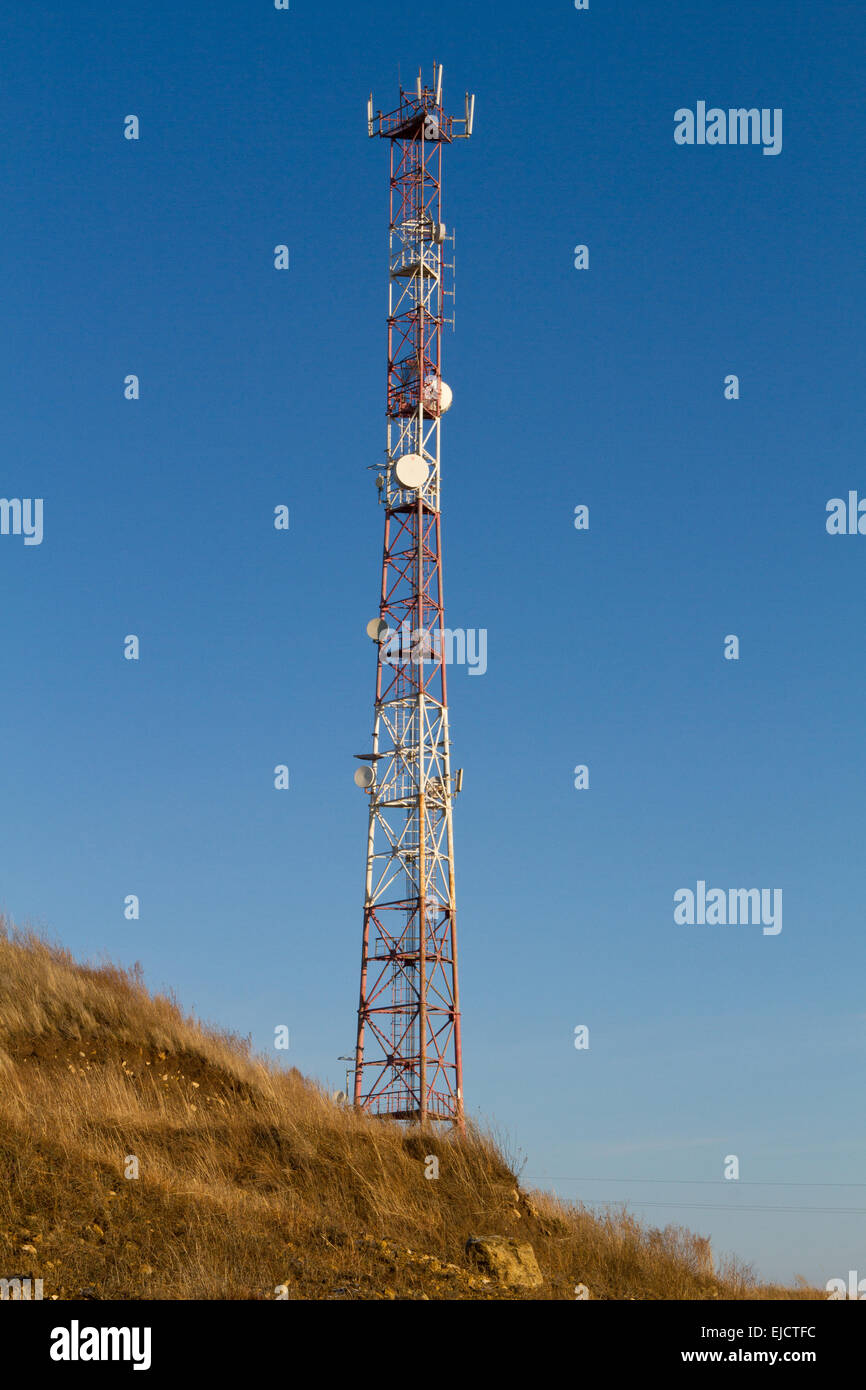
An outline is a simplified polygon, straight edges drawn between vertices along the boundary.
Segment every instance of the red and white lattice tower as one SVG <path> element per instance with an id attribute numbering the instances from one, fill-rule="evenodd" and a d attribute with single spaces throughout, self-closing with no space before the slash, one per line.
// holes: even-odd
<path id="1" fill-rule="evenodd" d="M 455 139 L 471 136 L 474 102 L 467 94 L 465 118 L 445 116 L 442 105 L 442 69 L 434 65 L 434 85 L 401 92 L 397 110 L 374 116 L 371 96 L 368 108 L 368 133 L 390 141 L 390 278 L 388 328 L 387 459 L 378 485 L 386 515 L 379 612 L 367 627 L 378 648 L 372 751 L 362 755 L 355 779 L 368 795 L 369 813 L 360 994 L 354 1085 L 354 1105 L 377 1115 L 421 1123 L 443 1121 L 464 1125 L 453 847 L 452 802 L 460 783 L 451 770 L 446 681 L 440 512 L 441 419 L 451 404 L 451 392 L 442 379 L 442 336 L 445 320 L 446 271 L 443 248 L 448 241 L 442 213 L 442 150 Z"/>

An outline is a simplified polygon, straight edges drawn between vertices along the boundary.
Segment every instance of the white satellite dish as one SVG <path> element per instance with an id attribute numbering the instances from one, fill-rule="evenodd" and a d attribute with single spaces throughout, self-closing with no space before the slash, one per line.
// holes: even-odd
<path id="1" fill-rule="evenodd" d="M 431 375 L 425 380 L 422 398 L 424 409 L 427 413 L 436 416 L 444 415 L 451 408 L 453 395 L 450 387 L 438 377 Z"/>
<path id="2" fill-rule="evenodd" d="M 416 491 L 423 488 L 429 475 L 429 468 L 427 463 L 420 455 L 410 453 L 402 456 L 395 461 L 394 470 L 399 486 L 403 489 Z"/>
<path id="3" fill-rule="evenodd" d="M 380 641 L 387 630 L 387 624 L 383 618 L 375 618 L 370 620 L 366 626 L 366 632 L 369 638 L 374 641 Z"/>
<path id="4" fill-rule="evenodd" d="M 373 768 L 362 764 L 354 773 L 354 781 L 357 786 L 362 789 L 369 789 L 373 784 L 375 780 L 375 773 Z"/>

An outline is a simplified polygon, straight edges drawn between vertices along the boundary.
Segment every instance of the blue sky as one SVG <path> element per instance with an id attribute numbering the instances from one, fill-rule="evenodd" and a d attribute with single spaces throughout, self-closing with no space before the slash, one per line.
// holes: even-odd
<path id="1" fill-rule="evenodd" d="M 866 538 L 826 535 L 826 501 L 866 487 L 864 435 L 862 14 L 851 4 L 604 5 L 444 2 L 422 14 L 406 6 L 239 3 L 16 7 L 0 16 L 3 78 L 2 496 L 44 498 L 44 543 L 0 536 L 3 654 L 0 906 L 86 957 L 142 961 L 150 985 L 268 1049 L 277 1023 L 290 1026 L 293 1064 L 339 1086 L 357 1009 L 366 806 L 351 777 L 371 724 L 375 656 L 363 628 L 375 611 L 383 523 L 369 471 L 384 447 L 387 148 L 366 138 L 365 97 L 390 110 L 402 77 L 443 62 L 446 100 L 459 115 L 466 87 L 477 92 L 475 137 L 447 153 L 446 221 L 457 229 L 457 331 L 445 340 L 445 373 L 456 399 L 442 431 L 446 597 L 449 625 L 488 630 L 488 673 L 449 677 L 455 763 L 466 769 L 455 827 L 467 1102 L 525 1155 L 527 1179 L 591 1202 L 626 1201 L 655 1225 L 680 1220 L 775 1278 L 866 1275 L 864 1133 L 859 1102 L 864 1061 L 862 588 Z M 675 925 L 672 894 L 702 879 L 712 886 L 782 888 L 784 930 Z M 697 104 L 783 109 L 783 151 L 674 144 L 674 111 Z M 740 1157 L 740 1183 L 721 1181 L 727 1154 Z M 123 660 L 125 634 L 140 635 L 141 661 Z M 290 766 L 291 791 L 273 790 L 275 764 Z M 123 378 L 138 373 L 142 399 L 124 401 Z M 123 919 L 126 894 L 141 896 L 141 920 Z M 740 636 L 740 661 L 722 659 L 726 634 Z M 271 526 L 278 503 L 292 510 L 287 534 Z M 140 141 L 122 138 L 126 114 L 140 116 Z M 277 243 L 290 246 L 290 271 L 272 268 Z M 590 246 L 590 270 L 573 269 L 575 244 Z M 574 506 L 590 506 L 590 530 L 574 531 Z M 723 399 L 726 374 L 740 376 L 740 400 Z M 574 1050 L 575 1025 L 590 1026 L 590 1050 Z M 577 763 L 590 766 L 590 790 L 573 789 Z"/>

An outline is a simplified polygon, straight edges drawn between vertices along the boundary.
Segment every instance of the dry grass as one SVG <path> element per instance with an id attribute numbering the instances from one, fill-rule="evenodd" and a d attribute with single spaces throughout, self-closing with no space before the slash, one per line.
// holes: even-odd
<path id="1" fill-rule="evenodd" d="M 173 1000 L 148 994 L 137 971 L 78 965 L 68 953 L 28 933 L 16 933 L 0 919 L 0 1277 L 41 1276 L 46 1298 L 273 1299 L 283 1287 L 293 1299 L 573 1297 L 580 1283 L 597 1299 L 819 1298 L 818 1290 L 759 1287 L 746 1269 L 706 1273 L 700 1239 L 678 1228 L 650 1232 L 624 1211 L 600 1219 L 583 1207 L 520 1191 L 511 1166 L 489 1135 L 471 1131 L 466 1139 L 408 1131 L 335 1105 L 313 1083 L 250 1056 L 246 1043 L 185 1017 Z M 464 1255 L 468 1236 L 503 1234 L 531 1242 L 546 1280 L 539 1291 L 507 1291 L 481 1277 Z M 439 1156 L 439 1180 L 425 1178 L 425 1157 Z M 128 1177 L 130 1156 L 138 1160 L 138 1177 Z"/>

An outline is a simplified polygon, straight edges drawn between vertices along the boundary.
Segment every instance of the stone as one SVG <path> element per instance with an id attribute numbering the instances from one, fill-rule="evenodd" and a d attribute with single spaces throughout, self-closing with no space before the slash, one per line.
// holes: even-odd
<path id="1" fill-rule="evenodd" d="M 532 1245 L 526 1242 L 520 1242 L 506 1237 L 496 1236 L 473 1237 L 467 1241 L 466 1253 L 483 1271 L 508 1287 L 540 1287 L 544 1282 Z"/>

